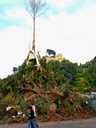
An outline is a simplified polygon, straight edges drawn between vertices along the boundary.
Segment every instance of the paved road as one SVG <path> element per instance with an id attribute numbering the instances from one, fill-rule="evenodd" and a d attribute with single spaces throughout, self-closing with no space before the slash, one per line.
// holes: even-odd
<path id="1" fill-rule="evenodd" d="M 40 123 L 39 125 L 40 127 L 38 128 L 96 128 L 96 118 L 92 118 L 94 119 L 85 119 L 75 120 L 65 121 L 51 122 Z M 0 128 L 27 128 L 27 124 L 12 124 L 10 125 L 0 125 Z"/>

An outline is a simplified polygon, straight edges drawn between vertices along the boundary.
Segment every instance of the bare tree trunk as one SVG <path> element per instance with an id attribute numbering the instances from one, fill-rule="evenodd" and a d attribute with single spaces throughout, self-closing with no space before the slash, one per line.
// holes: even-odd
<path id="1" fill-rule="evenodd" d="M 35 53 L 35 32 L 36 28 L 35 27 L 35 23 L 36 17 L 42 15 L 40 14 L 44 13 L 42 12 L 48 8 L 45 8 L 46 2 L 42 0 L 26 0 L 26 5 L 29 12 L 33 19 L 33 40 L 32 45 L 32 49 Z"/>
<path id="2" fill-rule="evenodd" d="M 36 17 L 34 15 L 33 20 L 33 39 L 32 50 L 35 51 L 35 21 Z"/>

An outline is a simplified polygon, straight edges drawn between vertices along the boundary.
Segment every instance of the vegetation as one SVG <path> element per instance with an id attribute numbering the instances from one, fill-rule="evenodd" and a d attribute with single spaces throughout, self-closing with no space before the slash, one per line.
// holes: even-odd
<path id="1" fill-rule="evenodd" d="M 46 53 L 50 56 L 51 55 L 55 56 L 56 54 L 56 52 L 54 50 L 48 49 L 47 48 Z"/>
<path id="2" fill-rule="evenodd" d="M 11 75 L 4 79 L 0 79 L 0 123 L 5 123 L 22 122 L 27 121 L 27 116 L 23 117 L 23 114 L 27 115 L 27 106 L 31 103 L 29 102 L 34 101 L 36 106 L 38 115 L 38 119 L 41 121 L 63 120 L 67 118 L 67 117 L 71 117 L 69 119 L 80 117 L 87 117 L 84 114 L 88 116 L 91 112 L 91 114 L 95 112 L 96 110 L 93 109 L 84 102 L 84 97 L 82 97 L 82 94 L 86 94 L 86 92 L 95 91 L 96 91 L 96 60 L 96 56 L 92 61 L 88 62 L 84 63 L 86 64 L 78 65 L 77 63 L 73 63 L 66 59 L 61 62 L 57 61 L 51 61 L 48 63 L 46 63 L 46 59 L 44 57 L 40 62 L 42 68 L 42 72 L 41 70 L 37 70 L 33 63 L 29 64 L 31 65 L 26 65 L 26 59 L 25 61 L 22 65 L 17 68 L 13 66 L 13 70 L 14 74 Z M 11 108 L 8 112 L 6 109 L 9 105 Z M 20 114 L 19 116 L 18 112 L 22 112 L 21 116 Z"/>

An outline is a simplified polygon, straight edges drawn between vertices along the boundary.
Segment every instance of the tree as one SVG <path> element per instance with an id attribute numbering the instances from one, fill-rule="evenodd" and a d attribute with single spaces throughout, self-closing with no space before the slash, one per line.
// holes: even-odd
<path id="1" fill-rule="evenodd" d="M 36 51 L 35 50 L 35 28 L 36 26 L 35 25 L 36 17 L 40 16 L 41 14 L 42 16 L 42 12 L 43 14 L 45 10 L 47 10 L 46 6 L 46 2 L 43 0 L 26 0 L 26 5 L 27 9 L 29 12 L 33 19 L 33 39 L 32 50 Z"/>
<path id="2" fill-rule="evenodd" d="M 48 49 L 47 48 L 46 53 L 48 53 L 49 57 L 51 55 L 55 56 L 56 54 L 56 52 L 54 50 Z"/>
<path id="3" fill-rule="evenodd" d="M 14 74 L 17 72 L 18 68 L 17 67 L 13 67 L 13 70 Z"/>

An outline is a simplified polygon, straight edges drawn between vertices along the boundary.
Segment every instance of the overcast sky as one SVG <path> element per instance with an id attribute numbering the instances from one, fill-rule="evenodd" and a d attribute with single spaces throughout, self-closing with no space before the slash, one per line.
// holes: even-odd
<path id="1" fill-rule="evenodd" d="M 36 51 L 41 51 L 40 53 L 42 56 L 46 54 L 46 49 L 50 49 L 54 50 L 57 54 L 62 53 L 64 57 L 74 63 L 82 64 L 93 59 L 96 55 L 96 0 L 46 0 L 48 7 L 48 9 L 46 13 L 36 19 Z M 32 18 L 29 13 L 26 9 L 24 2 L 24 0 L 0 0 L 0 78 L 2 78 L 6 77 L 11 74 L 12 74 L 13 67 L 17 67 L 21 65 L 23 63 L 27 56 L 29 49 L 29 43 L 32 42 Z"/>

